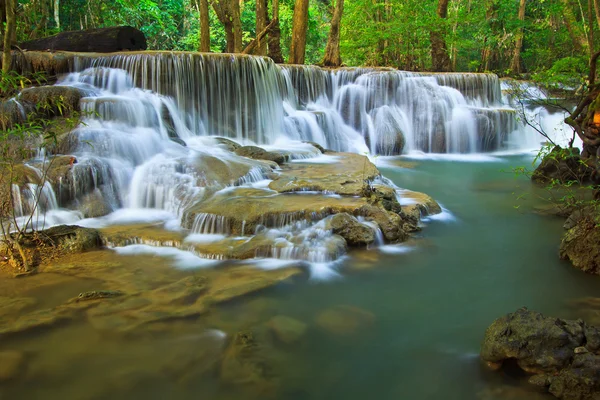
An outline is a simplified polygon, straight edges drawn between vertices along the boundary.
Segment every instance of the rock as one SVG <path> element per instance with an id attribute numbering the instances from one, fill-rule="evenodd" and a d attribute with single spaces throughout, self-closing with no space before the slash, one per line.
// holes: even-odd
<path id="1" fill-rule="evenodd" d="M 40 235 L 43 239 L 45 241 L 59 249 L 69 253 L 73 253 L 96 249 L 102 247 L 102 239 L 99 231 L 95 229 L 81 227 L 77 226 L 59 225 L 40 232 Z"/>
<path id="2" fill-rule="evenodd" d="M 234 141 L 230 139 L 223 137 L 215 137 L 214 140 L 222 147 L 226 148 L 229 152 L 234 152 L 243 146 Z"/>
<path id="3" fill-rule="evenodd" d="M 321 153 L 325 153 L 327 150 L 319 144 L 315 142 L 309 141 L 303 141 L 303 143 L 305 143 L 309 144 L 318 149 Z"/>
<path id="4" fill-rule="evenodd" d="M 574 400 L 596 399 L 600 397 L 600 357 L 596 354 L 600 349 L 600 331 L 580 320 L 575 321 L 546 317 L 539 313 L 522 308 L 514 312 L 498 319 L 487 329 L 481 351 L 481 358 L 492 365 L 516 362 L 517 366 L 527 373 L 534 375 L 529 379 L 530 383 L 542 388 L 561 399 Z"/>
<path id="5" fill-rule="evenodd" d="M 393 242 L 402 241 L 406 240 L 408 237 L 408 231 L 403 230 L 404 226 L 402 219 L 398 214 L 391 212 L 379 207 L 369 204 L 360 208 L 356 214 L 364 216 L 376 222 L 379 226 L 386 240 Z"/>
<path id="6" fill-rule="evenodd" d="M 532 181 L 539 183 L 550 183 L 555 180 L 561 183 L 566 183 L 570 181 L 585 182 L 589 180 L 594 169 L 581 160 L 578 148 L 564 149 L 556 145 L 543 159 L 540 164 L 535 170 L 532 176 Z"/>
<path id="7" fill-rule="evenodd" d="M 362 224 L 354 217 L 346 213 L 340 213 L 333 216 L 327 221 L 326 226 L 327 229 L 331 229 L 333 233 L 341 236 L 345 239 L 349 246 L 356 247 L 369 245 L 375 241 L 375 235 L 372 229 Z"/>
<path id="8" fill-rule="evenodd" d="M 286 344 L 291 344 L 298 341 L 305 333 L 307 329 L 307 325 L 295 319 L 283 315 L 279 315 L 272 318 L 268 323 L 268 325 L 276 338 L 280 341 Z"/>
<path id="9" fill-rule="evenodd" d="M 371 313 L 354 306 L 340 305 L 325 310 L 318 314 L 316 321 L 317 325 L 328 332 L 337 335 L 347 335 L 355 333 L 360 329 L 365 328 L 373 324 L 375 320 L 375 316 Z"/>
<path id="10" fill-rule="evenodd" d="M 178 144 L 179 144 L 184 147 L 188 147 L 187 146 L 186 142 L 181 139 L 182 138 L 176 137 L 169 137 L 170 140 Z"/>
<path id="11" fill-rule="evenodd" d="M 0 351 L 0 382 L 10 381 L 18 378 L 24 368 L 25 362 L 25 358 L 24 354 L 18 351 L 10 350 L 5 351 Z"/>
<path id="12" fill-rule="evenodd" d="M 82 197 L 77 208 L 83 215 L 86 218 L 96 218 L 104 216 L 112 212 L 113 210 L 112 208 L 104 198 L 100 190 L 97 189 L 92 192 L 87 194 Z"/>
<path id="13" fill-rule="evenodd" d="M 405 145 L 405 137 L 402 128 L 402 122 L 397 116 L 397 112 L 393 111 L 388 105 L 384 105 L 373 110 L 372 114 L 374 129 L 377 133 L 377 142 L 370 146 L 372 150 L 375 150 L 376 154 L 388 156 L 401 154 Z"/>
<path id="14" fill-rule="evenodd" d="M 275 372 L 269 362 L 269 359 L 262 344 L 258 341 L 254 332 L 250 330 L 237 332 L 227 347 L 221 363 L 220 372 L 220 378 L 225 383 L 237 385 L 249 385 L 259 392 L 264 393 L 272 392 L 275 388 L 274 375 Z"/>
<path id="15" fill-rule="evenodd" d="M 262 160 L 266 160 L 273 161 L 280 165 L 286 161 L 286 157 L 280 153 L 272 152 L 267 151 L 259 147 L 255 146 L 244 146 L 235 150 L 235 154 L 253 159 Z"/>
<path id="16" fill-rule="evenodd" d="M 571 262 L 573 266 L 587 273 L 600 274 L 600 248 L 597 243 L 600 243 L 600 227 L 598 227 L 595 217 L 588 216 L 579 219 L 574 226 L 565 233 L 562 239 L 560 247 L 560 257 Z"/>
<path id="17" fill-rule="evenodd" d="M 297 162 L 286 164 L 279 175 L 269 184 L 269 188 L 281 193 L 301 191 L 316 191 L 331 194 L 358 196 L 363 196 L 367 187 L 367 181 L 371 181 L 380 175 L 378 169 L 370 162 L 366 156 L 350 153 L 327 152 L 328 156 L 335 157 L 335 162 L 318 164 Z"/>
<path id="18" fill-rule="evenodd" d="M 80 111 L 79 103 L 82 98 L 87 96 L 87 92 L 81 89 L 71 86 L 42 86 L 23 89 L 18 97 L 20 101 L 35 105 L 38 112 L 50 117 L 53 116 L 67 116 L 74 112 Z"/>
<path id="19" fill-rule="evenodd" d="M 124 295 L 123 291 L 115 290 L 96 290 L 90 291 L 80 293 L 77 298 L 74 299 L 75 302 L 86 301 L 104 299 L 119 297 Z"/>

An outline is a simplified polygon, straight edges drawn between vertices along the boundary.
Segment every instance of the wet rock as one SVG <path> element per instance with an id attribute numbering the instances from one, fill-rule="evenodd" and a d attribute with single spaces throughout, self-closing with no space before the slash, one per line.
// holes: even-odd
<path id="1" fill-rule="evenodd" d="M 327 221 L 326 225 L 327 229 L 331 229 L 333 233 L 342 236 L 346 241 L 349 246 L 356 247 L 369 245 L 375 241 L 375 235 L 372 229 L 362 224 L 354 217 L 347 213 L 341 213 L 333 216 Z"/>
<path id="2" fill-rule="evenodd" d="M 571 262 L 573 266 L 587 273 L 600 274 L 600 248 L 598 244 L 600 241 L 600 229 L 597 224 L 597 217 L 588 216 L 579 218 L 579 219 L 572 228 L 567 231 L 563 236 L 560 247 L 560 257 Z"/>
<path id="3" fill-rule="evenodd" d="M 600 331 L 580 320 L 575 321 L 546 317 L 539 313 L 522 308 L 497 320 L 487 329 L 481 351 L 481 359 L 493 365 L 515 362 L 517 366 L 527 373 L 534 375 L 529 382 L 546 390 L 558 398 L 571 400 L 596 399 L 600 394 L 600 358 L 597 354 L 600 350 Z"/>
<path id="4" fill-rule="evenodd" d="M 354 306 L 340 305 L 325 310 L 318 314 L 316 320 L 316 324 L 327 332 L 337 335 L 347 335 L 355 333 L 359 330 L 366 328 L 375 322 L 375 317 L 372 313 Z"/>
<path id="5" fill-rule="evenodd" d="M 73 253 L 96 249 L 102 247 L 102 239 L 99 231 L 95 229 L 81 227 L 79 226 L 59 225 L 40 232 L 40 236 L 43 238 L 44 242 L 51 244 L 55 247 L 66 252 Z"/>
<path id="6" fill-rule="evenodd" d="M 83 196 L 77 209 L 82 213 L 85 218 L 96 218 L 104 216 L 112 212 L 113 210 L 112 208 L 104 198 L 102 194 L 98 189 L 92 192 Z"/>
<path id="7" fill-rule="evenodd" d="M 225 148 L 229 151 L 234 152 L 238 149 L 242 147 L 243 146 L 234 141 L 230 139 L 222 137 L 215 137 L 214 140 L 220 145 Z"/>
<path id="8" fill-rule="evenodd" d="M 414 218 L 418 219 L 422 216 L 436 215 L 442 212 L 440 205 L 432 198 L 428 195 L 424 193 L 405 190 L 401 190 L 401 195 L 402 201 L 406 203 L 402 207 L 402 211 L 408 215 L 412 216 Z"/>
<path id="9" fill-rule="evenodd" d="M 37 303 L 36 299 L 29 297 L 8 297 L 0 296 L 0 319 L 4 319 L 8 317 L 16 316 L 22 312 L 25 309 Z"/>
<path id="10" fill-rule="evenodd" d="M 252 330 L 247 330 L 236 333 L 227 347 L 220 368 L 220 378 L 225 383 L 239 385 L 250 385 L 256 390 L 263 393 L 270 393 L 275 389 L 274 370 L 270 363 L 264 347 L 257 339 L 255 334 Z"/>
<path id="11" fill-rule="evenodd" d="M 408 238 L 408 231 L 403 230 L 404 226 L 402 219 L 398 214 L 391 212 L 379 207 L 374 206 L 369 204 L 360 208 L 357 213 L 357 215 L 361 215 L 373 220 L 379 225 L 385 239 L 392 242 L 403 241 Z"/>
<path id="12" fill-rule="evenodd" d="M 244 146 L 235 150 L 235 154 L 253 159 L 273 161 L 280 165 L 286 161 L 286 157 L 280 153 L 267 151 L 259 147 L 255 146 Z"/>
<path id="13" fill-rule="evenodd" d="M 113 298 L 125 295 L 122 291 L 116 290 L 95 290 L 93 291 L 89 291 L 80 293 L 77 298 L 74 299 L 75 302 L 85 301 L 105 299 Z"/>
<path id="14" fill-rule="evenodd" d="M 362 154 L 330 152 L 326 154 L 335 158 L 335 162 L 318 164 L 297 162 L 287 164 L 283 167 L 279 176 L 270 183 L 269 188 L 281 193 L 301 191 L 314 191 L 332 194 L 363 196 L 368 186 L 366 182 L 371 181 L 380 175 L 378 169 Z"/>
<path id="15" fill-rule="evenodd" d="M 565 149 L 555 146 L 550 153 L 545 156 L 540 164 L 535 170 L 531 178 L 534 182 L 541 183 L 550 183 L 555 180 L 561 183 L 565 183 L 570 181 L 585 182 L 590 178 L 594 169 L 586 164 L 580 157 L 579 150 L 575 148 L 569 149 Z"/>
<path id="16" fill-rule="evenodd" d="M 0 382 L 10 381 L 18 378 L 21 374 L 25 366 L 25 358 L 24 354 L 18 351 L 10 350 L 5 351 L 0 351 Z"/>
<path id="17" fill-rule="evenodd" d="M 301 339 L 307 330 L 307 325 L 295 319 L 283 315 L 279 315 L 272 318 L 268 323 L 268 325 L 276 338 L 283 343 L 287 344 L 291 344 Z"/>
<path id="18" fill-rule="evenodd" d="M 356 197 L 330 197 L 318 194 L 290 194 L 274 195 L 272 191 L 260 189 L 239 188 L 224 194 L 220 194 L 187 209 L 183 222 L 186 227 L 192 228 L 198 217 L 209 217 L 219 221 L 230 234 L 246 234 L 255 232 L 257 226 L 276 227 L 280 226 L 284 223 L 290 223 L 296 221 L 321 219 L 340 212 L 346 212 L 356 215 L 361 206 L 368 204 L 365 199 Z"/>
<path id="19" fill-rule="evenodd" d="M 80 110 L 79 104 L 81 99 L 88 95 L 84 90 L 70 86 L 41 86 L 23 89 L 18 97 L 20 101 L 36 105 L 38 111 L 48 116 L 69 115 L 71 112 Z"/>
<path id="20" fill-rule="evenodd" d="M 305 143 L 309 144 L 318 149 L 321 153 L 325 153 L 327 150 L 319 144 L 315 142 L 309 141 L 303 141 L 303 143 Z"/>

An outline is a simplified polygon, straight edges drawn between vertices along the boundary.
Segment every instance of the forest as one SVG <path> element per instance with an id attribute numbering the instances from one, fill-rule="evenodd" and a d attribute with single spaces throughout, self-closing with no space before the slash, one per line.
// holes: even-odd
<path id="1" fill-rule="evenodd" d="M 2 0 L 0 20 L 5 21 L 12 4 L 16 17 L 16 26 L 8 43 L 14 44 L 67 31 L 122 25 L 128 25 L 139 29 L 146 35 L 149 49 L 241 53 L 267 55 L 279 63 L 318 64 L 333 66 L 385 66 L 411 71 L 442 71 L 493 72 L 502 76 L 526 73 L 543 80 L 555 80 L 581 76 L 587 68 L 589 57 L 598 46 L 599 0 L 480 0 L 351 0 L 240 0 L 117 0 L 109 2 L 98 0 Z"/>

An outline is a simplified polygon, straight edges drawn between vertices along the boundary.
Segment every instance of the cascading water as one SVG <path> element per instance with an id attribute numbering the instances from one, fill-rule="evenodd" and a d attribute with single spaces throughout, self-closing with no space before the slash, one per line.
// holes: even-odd
<path id="1" fill-rule="evenodd" d="M 466 153 L 504 149 L 508 135 L 519 132 L 513 111 L 503 105 L 498 77 L 487 74 L 450 74 L 438 75 L 411 73 L 386 69 L 351 69 L 329 70 L 306 66 L 278 66 L 265 58 L 243 56 L 148 52 L 90 57 L 83 55 L 75 57 L 71 73 L 62 78 L 57 85 L 71 86 L 84 90 L 87 96 L 80 100 L 84 123 L 71 133 L 74 161 L 66 174 L 60 176 L 53 190 L 44 190 L 44 198 L 56 198 L 42 213 L 64 207 L 78 210 L 69 214 L 71 219 L 101 217 L 112 212 L 119 217 L 85 220 L 83 224 L 99 226 L 122 221 L 151 220 L 154 214 L 157 220 L 168 220 L 171 228 L 178 228 L 187 208 L 231 186 L 259 187 L 272 171 L 270 164 L 237 156 L 213 136 L 227 137 L 243 144 L 258 144 L 265 148 L 282 150 L 288 160 L 316 156 L 315 149 L 310 150 L 300 141 L 310 141 L 336 151 L 392 155 L 415 151 L 450 153 Z M 324 216 L 308 221 L 265 221 L 267 231 L 260 233 L 272 242 L 258 255 L 323 262 L 335 261 L 343 252 L 337 237 L 319 225 Z M 196 235 L 230 234 L 222 216 L 199 213 L 190 228 Z M 377 227 L 365 224 L 374 229 L 378 238 L 382 235 Z M 258 232 L 242 232 L 251 236 Z"/>

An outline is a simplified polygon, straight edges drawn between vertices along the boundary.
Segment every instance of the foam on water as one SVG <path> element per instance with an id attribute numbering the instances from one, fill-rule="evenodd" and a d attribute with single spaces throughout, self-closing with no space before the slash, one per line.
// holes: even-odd
<path id="1" fill-rule="evenodd" d="M 121 247 L 115 247 L 112 249 L 121 255 L 148 255 L 172 258 L 174 261 L 174 266 L 184 269 L 211 267 L 216 265 L 221 261 L 209 259 L 199 257 L 190 252 L 181 250 L 173 247 L 164 247 L 145 245 L 141 244 L 139 245 L 132 245 Z"/>

